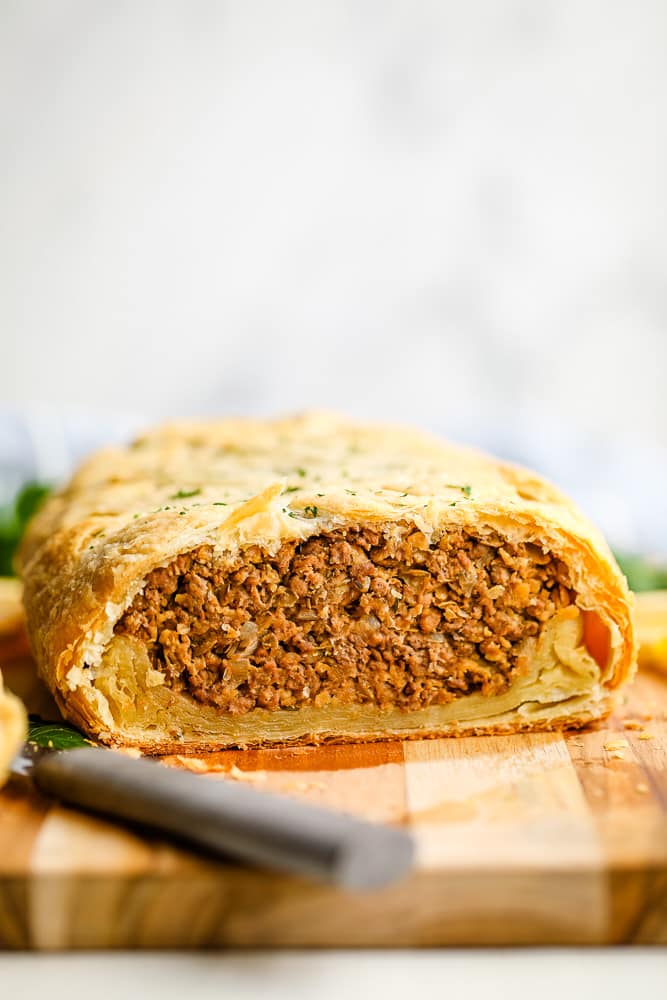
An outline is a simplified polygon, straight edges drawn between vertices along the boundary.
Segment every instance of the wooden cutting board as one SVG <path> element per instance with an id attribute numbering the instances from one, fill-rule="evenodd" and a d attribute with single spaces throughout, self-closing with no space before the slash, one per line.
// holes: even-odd
<path id="1" fill-rule="evenodd" d="M 78 948 L 245 946 L 404 946 L 507 944 L 667 943 L 667 679 L 644 672 L 609 725 L 564 737 L 548 734 L 285 750 L 218 753 L 187 766 L 217 768 L 207 780 L 242 780 L 379 821 L 410 824 L 418 842 L 418 862 L 412 876 L 379 892 L 357 895 L 276 874 L 203 860 L 160 839 L 61 807 L 35 793 L 26 779 L 13 779 L 0 795 L 0 945 L 9 948 L 61 949 Z M 19 659 L 6 670 L 6 681 L 37 711 L 53 718 L 53 710 L 27 659 Z"/>

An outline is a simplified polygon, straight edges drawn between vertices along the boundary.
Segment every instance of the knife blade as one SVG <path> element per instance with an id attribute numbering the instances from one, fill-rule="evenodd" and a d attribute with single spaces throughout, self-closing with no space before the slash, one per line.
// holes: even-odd
<path id="1" fill-rule="evenodd" d="M 148 757 L 136 758 L 88 743 L 77 730 L 58 722 L 49 723 L 31 716 L 29 738 L 11 765 L 14 773 L 29 777 L 39 790 L 68 804 L 102 815 L 139 823 L 217 855 L 358 890 L 378 888 L 405 875 L 414 861 L 414 841 L 407 831 L 367 821 L 278 794 L 257 790 L 230 780 L 211 781 L 205 775 L 174 769 Z"/>

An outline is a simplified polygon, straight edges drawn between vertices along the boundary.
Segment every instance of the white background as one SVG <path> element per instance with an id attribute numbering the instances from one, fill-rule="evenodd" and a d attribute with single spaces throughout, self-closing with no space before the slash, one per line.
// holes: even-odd
<path id="1" fill-rule="evenodd" d="M 429 0 L 322 2 L 257 0 L 132 2 L 27 0 L 0 4 L 0 283 L 0 401 L 154 413 L 274 411 L 323 404 L 366 414 L 397 416 L 466 435 L 468 420 L 541 422 L 545 414 L 576 433 L 617 434 L 623 429 L 667 444 L 667 199 L 667 4 L 662 0 Z"/>
<path id="2" fill-rule="evenodd" d="M 667 972 L 667 954 L 663 948 L 644 949 L 550 949 L 460 950 L 309 952 L 148 953 L 142 956 L 106 953 L 48 956 L 0 956 L 0 973 L 6 997 L 39 996 L 47 989 L 49 1000 L 229 1000 L 372 1000 L 445 1000 L 448 996 L 469 1000 L 583 1000 L 625 1000 L 638 994 L 642 1000 L 662 1000 Z"/>

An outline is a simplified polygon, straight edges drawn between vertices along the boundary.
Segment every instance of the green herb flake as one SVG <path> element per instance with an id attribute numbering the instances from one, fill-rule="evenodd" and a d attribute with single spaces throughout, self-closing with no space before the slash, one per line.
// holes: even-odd
<path id="1" fill-rule="evenodd" d="M 297 475 L 302 478 L 305 478 L 307 474 L 305 469 L 300 467 L 295 470 Z"/>
<path id="2" fill-rule="evenodd" d="M 283 495 L 286 494 L 298 491 L 301 487 L 293 485 L 291 486 L 287 486 L 283 491 Z"/>
<path id="3" fill-rule="evenodd" d="M 357 496 L 357 492 L 349 489 L 345 489 L 345 493 L 346 493 L 353 496 Z"/>
<path id="4" fill-rule="evenodd" d="M 201 488 L 194 488 L 196 489 L 189 490 L 179 489 L 176 493 L 169 497 L 169 499 L 183 499 L 195 496 L 201 493 Z"/>
<path id="5" fill-rule="evenodd" d="M 229 505 L 225 502 L 220 501 L 216 501 L 211 505 L 216 506 L 226 506 Z"/>
<path id="6" fill-rule="evenodd" d="M 467 497 L 471 497 L 472 489 L 471 485 L 467 484 L 464 485 L 447 483 L 446 488 L 459 490 Z"/>
<path id="7" fill-rule="evenodd" d="M 316 518 L 318 515 L 318 507 L 314 505 L 309 505 L 304 508 L 305 515 L 311 518 Z"/>

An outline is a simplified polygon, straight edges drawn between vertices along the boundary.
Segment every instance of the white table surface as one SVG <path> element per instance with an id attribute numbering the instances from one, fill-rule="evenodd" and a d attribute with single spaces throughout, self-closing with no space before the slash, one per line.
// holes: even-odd
<path id="1" fill-rule="evenodd" d="M 667 949 L 615 948 L 611 949 L 466 949 L 415 951 L 281 951 L 181 953 L 98 953 L 51 955 L 9 954 L 0 957 L 0 995 L 4 998 L 37 997 L 37 990 L 48 989 L 48 1000 L 112 999 L 116 1000 L 188 998 L 199 1000 L 214 998 L 278 1000 L 306 997 L 316 1000 L 347 1000 L 357 996 L 407 999 L 426 994 L 435 999 L 449 995 L 464 1000 L 504 1000 L 598 999 L 650 1000 L 667 996 Z"/>

